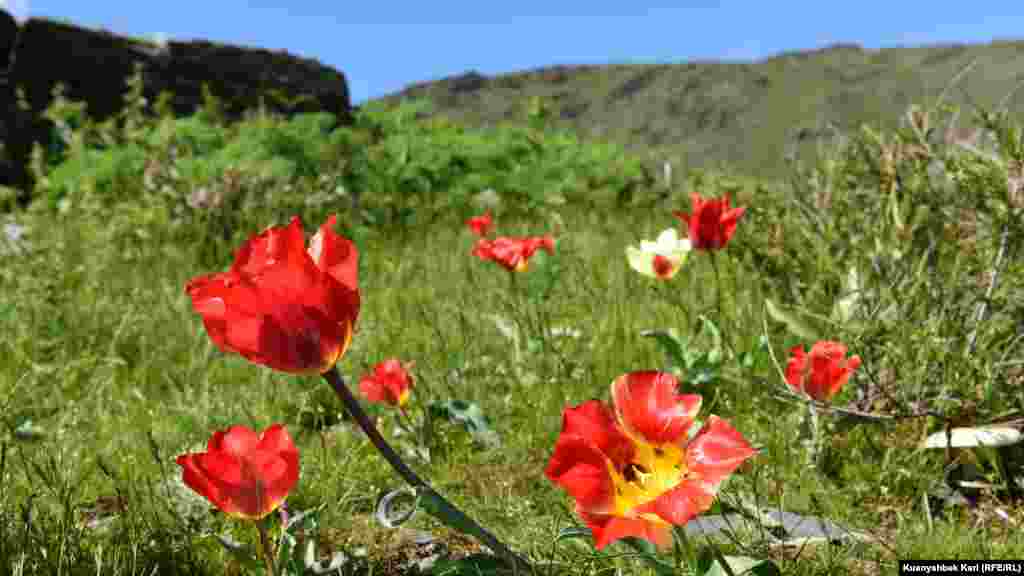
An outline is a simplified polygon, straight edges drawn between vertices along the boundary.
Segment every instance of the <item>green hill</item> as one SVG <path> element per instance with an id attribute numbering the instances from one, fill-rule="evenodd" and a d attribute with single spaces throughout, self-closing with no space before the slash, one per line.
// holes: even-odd
<path id="1" fill-rule="evenodd" d="M 696 62 L 659 64 L 563 65 L 490 77 L 475 72 L 413 85 L 378 100 L 391 107 L 404 99 L 427 97 L 434 103 L 434 112 L 478 128 L 505 122 L 523 122 L 522 108 L 529 97 L 542 96 L 554 105 L 558 126 L 570 129 L 582 139 L 602 138 L 616 141 L 647 157 L 654 167 L 667 158 L 678 167 L 727 167 L 752 176 L 771 178 L 784 175 L 786 154 L 802 157 L 815 150 L 819 140 L 831 137 L 834 128 L 844 132 L 864 124 L 894 128 L 911 104 L 932 106 L 944 92 L 943 103 L 960 104 L 964 111 L 958 125 L 967 128 L 974 106 L 993 109 L 1004 101 L 1013 113 L 1020 113 L 1024 100 L 1014 89 L 1024 80 L 1024 41 L 997 41 L 982 45 L 949 45 L 871 50 L 852 44 L 839 44 L 816 50 L 784 53 L 755 63 Z"/>

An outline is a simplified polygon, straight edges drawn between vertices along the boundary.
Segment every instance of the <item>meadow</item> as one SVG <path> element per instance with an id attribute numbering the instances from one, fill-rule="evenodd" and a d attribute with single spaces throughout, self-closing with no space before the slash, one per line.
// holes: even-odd
<path id="1" fill-rule="evenodd" d="M 358 247 L 359 312 L 354 334 L 336 368 L 385 438 L 420 476 L 543 574 L 741 574 L 895 574 L 898 559 L 1022 559 L 1021 458 L 1014 434 L 1024 414 L 1024 265 L 1024 143 L 1019 125 L 999 110 L 971 115 L 937 101 L 911 106 L 894 132 L 863 127 L 838 138 L 782 180 L 765 181 L 722 170 L 649 175 L 639 161 L 611 143 L 584 143 L 549 126 L 544 100 L 532 100 L 523 123 L 480 133 L 439 117 L 417 121 L 415 102 L 390 111 L 364 105 L 354 126 L 333 129 L 326 114 L 284 120 L 259 111 L 239 124 L 226 124 L 213 97 L 191 118 L 173 119 L 157 101 L 151 118 L 135 81 L 120 117 L 97 125 L 80 105 L 58 97 L 49 111 L 58 128 L 50 145 L 32 156 L 38 183 L 30 207 L 18 208 L 7 190 L 6 231 L 0 275 L 0 567 L 10 574 L 257 574 L 227 543 L 256 548 L 253 524 L 228 517 L 183 484 L 176 456 L 202 451 L 212 433 L 239 424 L 261 431 L 278 422 L 287 428 L 300 454 L 300 479 L 286 498 L 289 515 L 310 511 L 294 554 L 314 556 L 308 574 L 335 559 L 344 574 L 406 574 L 441 549 L 430 574 L 513 573 L 486 558 L 478 541 L 421 509 L 399 525 L 382 517 L 381 498 L 404 486 L 320 376 L 273 371 L 216 348 L 184 288 L 191 279 L 230 268 L 236 249 L 253 235 L 300 217 L 308 238 L 334 213 L 337 232 Z M 611 382 L 640 369 L 673 373 L 684 392 L 703 396 L 700 421 L 714 413 L 729 421 L 759 452 L 727 478 L 707 516 L 738 514 L 750 520 L 710 538 L 675 533 L 674 544 L 660 551 L 638 539 L 596 548 L 566 491 L 544 476 L 568 407 L 608 397 Z M 716 250 L 692 249 L 672 279 L 649 278 L 630 268 L 625 250 L 672 228 L 688 232 L 674 212 L 693 213 L 695 193 L 746 208 L 727 244 Z M 791 348 L 840 341 L 862 362 L 834 397 L 816 401 L 792 392 L 784 376 Z M 553 236 L 552 251 L 537 250 L 525 272 L 511 272 L 471 254 L 479 240 L 465 222 L 488 211 L 499 236 Z M 361 396 L 358 382 L 388 357 L 402 360 L 414 382 L 403 412 Z M 799 536 L 773 520 L 772 510 L 829 520 L 850 530 L 839 537 Z M 980 129 L 970 142 L 951 137 L 958 121 Z M 949 432 L 945 447 L 931 435 Z"/>

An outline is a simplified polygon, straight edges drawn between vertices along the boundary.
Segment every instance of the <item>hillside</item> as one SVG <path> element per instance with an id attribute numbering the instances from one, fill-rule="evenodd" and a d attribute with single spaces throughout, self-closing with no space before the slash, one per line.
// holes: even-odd
<path id="1" fill-rule="evenodd" d="M 559 126 L 570 129 L 583 139 L 602 138 L 613 140 L 649 158 L 653 166 L 668 158 L 678 167 L 729 167 L 751 176 L 776 177 L 785 174 L 785 153 L 812 154 L 818 141 L 831 136 L 830 126 L 846 132 L 865 123 L 893 128 L 911 104 L 933 105 L 946 89 L 945 102 L 962 105 L 964 112 L 958 126 L 966 126 L 973 106 L 991 109 L 1004 100 L 1014 115 L 1024 109 L 1024 96 L 1014 89 L 1024 78 L 1024 41 L 998 41 L 987 44 L 896 48 L 869 50 L 853 44 L 838 44 L 817 50 L 785 53 L 753 63 L 696 62 L 659 64 L 565 65 L 490 77 L 474 72 L 409 86 L 400 92 L 375 100 L 390 106 L 409 98 L 427 97 L 435 104 L 434 112 L 479 128 L 505 121 L 521 122 L 523 104 L 532 96 L 546 97 L 556 106 Z M 950 82 L 966 67 L 970 68 L 954 86 Z"/>

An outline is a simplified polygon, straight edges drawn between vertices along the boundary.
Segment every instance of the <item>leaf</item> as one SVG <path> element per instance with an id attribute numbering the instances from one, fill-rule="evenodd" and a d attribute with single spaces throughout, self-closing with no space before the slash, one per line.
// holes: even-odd
<path id="1" fill-rule="evenodd" d="M 44 428 L 35 425 L 31 419 L 26 419 L 14 429 L 14 438 L 21 440 L 37 440 L 41 439 L 45 436 L 46 432 Z"/>
<path id="2" fill-rule="evenodd" d="M 702 315 L 700 319 L 702 323 L 701 335 L 706 331 L 711 333 L 713 341 L 713 347 L 704 355 L 711 364 L 719 364 L 723 355 L 722 352 L 722 339 L 720 331 L 713 321 Z"/>
<path id="3" fill-rule="evenodd" d="M 561 265 L 559 253 L 556 246 L 554 254 L 549 254 L 544 250 L 538 250 L 531 258 L 529 262 L 529 271 L 526 275 L 526 294 L 528 299 L 535 302 L 545 300 L 549 297 L 557 282 L 561 272 Z"/>
<path id="4" fill-rule="evenodd" d="M 221 544 L 242 566 L 255 573 L 261 573 L 263 569 L 263 565 L 257 559 L 255 555 L 250 548 L 234 540 L 229 535 L 216 534 L 214 535 Z"/>
<path id="5" fill-rule="evenodd" d="M 592 533 L 589 528 L 581 527 L 571 527 L 560 530 L 553 543 L 557 543 L 563 540 L 574 539 L 586 539 L 588 540 L 592 538 Z"/>
<path id="6" fill-rule="evenodd" d="M 428 408 L 432 418 L 443 418 L 460 424 L 478 441 L 487 446 L 493 447 L 500 445 L 500 437 L 491 427 L 488 419 L 476 404 L 455 399 L 442 402 L 438 401 L 432 402 Z"/>
<path id="7" fill-rule="evenodd" d="M 677 367 L 681 369 L 686 369 L 688 365 L 686 350 L 686 343 L 678 337 L 674 328 L 667 331 L 663 330 L 645 330 L 640 333 L 641 337 L 649 337 L 654 338 L 656 342 L 666 354 L 672 367 Z"/>
<path id="8" fill-rule="evenodd" d="M 698 565 L 697 573 L 704 576 L 727 576 L 731 575 L 738 576 L 748 575 L 753 576 L 772 576 L 781 575 L 779 568 L 770 560 L 757 559 L 744 556 L 726 556 L 716 553 L 709 548 L 705 548 Z M 726 564 L 724 568 L 722 561 Z"/>
<path id="9" fill-rule="evenodd" d="M 659 559 L 656 546 L 648 540 L 634 537 L 627 537 L 620 541 L 637 551 L 637 557 L 641 558 L 648 562 L 659 576 L 671 576 L 676 573 L 673 567 Z"/>
<path id="10" fill-rule="evenodd" d="M 812 341 L 816 341 L 820 339 L 816 329 L 792 312 L 780 308 L 769 299 L 766 299 L 765 302 L 767 314 L 773 319 L 786 325 L 789 330 L 794 334 L 805 340 Z"/>
<path id="11" fill-rule="evenodd" d="M 862 297 L 864 289 L 863 283 L 856 267 L 851 267 L 844 283 L 844 296 L 836 301 L 833 307 L 832 314 L 832 318 L 840 323 L 848 323 L 853 317 L 856 306 Z"/>
<path id="12" fill-rule="evenodd" d="M 946 448 L 948 442 L 948 447 L 959 448 L 985 446 L 1004 446 L 1019 443 L 1022 437 L 1021 432 L 1014 428 L 1006 427 L 962 427 L 952 429 L 948 438 L 945 430 L 929 435 L 921 445 L 921 448 Z"/>
<path id="13" fill-rule="evenodd" d="M 478 553 L 455 560 L 451 559 L 439 559 L 428 573 L 433 576 L 485 576 L 511 573 L 504 563 L 495 556 Z"/>

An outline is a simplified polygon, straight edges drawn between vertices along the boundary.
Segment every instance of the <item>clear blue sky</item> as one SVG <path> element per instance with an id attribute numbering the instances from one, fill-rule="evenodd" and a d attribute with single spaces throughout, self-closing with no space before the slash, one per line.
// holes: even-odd
<path id="1" fill-rule="evenodd" d="M 647 63 L 716 59 L 755 60 L 784 51 L 815 48 L 835 42 L 856 42 L 867 48 L 956 42 L 969 43 L 1024 37 L 1024 1 L 981 2 L 900 0 L 847 2 L 803 1 L 755 1 L 741 2 L 616 0 L 612 2 L 564 0 L 465 1 L 307 0 L 178 0 L 171 2 L 115 0 L 1 0 L 17 17 L 64 17 L 80 25 L 144 37 L 160 34 L 171 40 L 205 39 L 218 42 L 280 50 L 316 59 L 345 73 L 353 103 L 395 92 L 409 84 L 458 74 L 473 69 L 488 75 L 562 64 Z"/>

